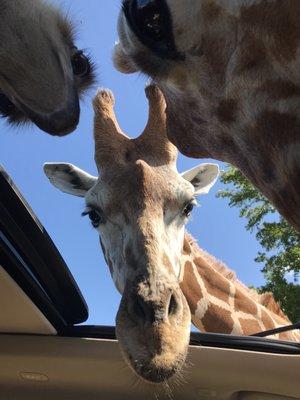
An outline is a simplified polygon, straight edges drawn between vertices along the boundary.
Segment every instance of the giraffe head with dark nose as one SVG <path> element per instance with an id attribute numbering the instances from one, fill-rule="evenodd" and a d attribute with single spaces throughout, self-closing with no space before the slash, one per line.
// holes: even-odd
<path id="1" fill-rule="evenodd" d="M 99 178 L 95 178 L 69 164 L 46 164 L 45 169 L 46 175 L 55 186 L 68 193 L 85 197 L 86 208 L 83 214 L 88 215 L 95 229 L 99 232 L 101 245 L 114 282 L 122 297 L 116 320 L 116 332 L 126 361 L 139 376 L 151 382 L 160 382 L 166 380 L 180 370 L 185 361 L 189 340 L 191 316 L 187 302 L 180 288 L 181 256 L 183 247 L 185 226 L 191 213 L 198 194 L 206 193 L 216 180 L 219 168 L 213 164 L 203 164 L 183 174 L 178 173 L 176 168 L 177 150 L 167 139 L 166 132 L 165 101 L 159 89 L 153 85 L 146 88 L 150 111 L 147 125 L 142 135 L 135 139 L 131 139 L 122 133 L 113 111 L 114 99 L 109 91 L 100 91 L 94 100 L 95 118 L 95 157 L 99 172 Z"/>
<path id="2" fill-rule="evenodd" d="M 53 2 L 41 0 L 5 0 L 1 2 L 0 15 L 1 26 L 0 35 L 0 117 L 4 117 L 9 124 L 16 125 L 27 123 L 32 123 L 51 135 L 64 136 L 75 130 L 79 122 L 80 114 L 80 97 L 92 84 L 94 80 L 93 64 L 87 55 L 76 47 L 73 25 Z"/>

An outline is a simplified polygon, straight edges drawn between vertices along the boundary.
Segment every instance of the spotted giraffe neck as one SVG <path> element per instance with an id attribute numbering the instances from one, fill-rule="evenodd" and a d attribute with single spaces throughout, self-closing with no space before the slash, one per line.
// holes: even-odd
<path id="1" fill-rule="evenodd" d="M 190 307 L 193 323 L 200 331 L 241 335 L 248 335 L 290 324 L 290 320 L 284 314 L 270 293 L 261 295 L 243 285 L 227 267 L 199 247 L 191 236 L 185 233 L 182 261 L 181 281 L 180 285 Z M 295 331 L 276 334 L 273 338 L 292 341 L 300 341 L 300 334 Z"/>

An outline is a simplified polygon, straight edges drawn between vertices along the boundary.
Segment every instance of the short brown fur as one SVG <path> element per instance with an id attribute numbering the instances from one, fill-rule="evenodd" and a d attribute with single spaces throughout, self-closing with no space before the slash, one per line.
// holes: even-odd
<path id="1" fill-rule="evenodd" d="M 270 1 L 256 0 L 199 0 L 183 2 L 176 0 L 167 0 L 171 19 L 176 28 L 172 33 L 177 50 L 183 57 L 179 60 L 172 60 L 166 51 L 163 55 L 159 54 L 141 38 L 137 38 L 121 11 L 118 25 L 120 41 L 117 47 L 119 58 L 115 66 L 121 70 L 123 64 L 131 64 L 131 72 L 141 71 L 147 74 L 159 84 L 165 96 L 167 104 L 167 121 L 168 137 L 184 155 L 196 158 L 213 158 L 233 164 L 267 197 L 292 226 L 300 231 L 300 67 L 300 0 L 274 0 Z"/>

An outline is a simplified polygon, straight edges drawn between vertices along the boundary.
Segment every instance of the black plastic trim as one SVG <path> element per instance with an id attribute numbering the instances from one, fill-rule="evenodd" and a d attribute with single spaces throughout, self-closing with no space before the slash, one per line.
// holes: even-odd
<path id="1" fill-rule="evenodd" d="M 255 334 L 254 334 L 250 336 L 261 337 L 266 337 L 271 335 L 276 334 L 283 332 L 287 332 L 295 330 L 300 330 L 300 322 L 296 322 L 298 323 L 288 325 L 273 329 L 259 332 Z"/>
<path id="2" fill-rule="evenodd" d="M 221 334 L 207 333 L 199 333 L 191 332 L 190 345 L 219 348 L 225 348 L 261 352 L 280 354 L 300 355 L 300 343 L 288 342 L 248 336 L 237 336 Z M 82 325 L 83 326 L 69 327 L 62 333 L 63 336 L 74 337 L 94 338 L 101 339 L 116 340 L 115 327 L 109 326 L 104 326 Z"/>
<path id="3" fill-rule="evenodd" d="M 24 267 L 24 261 L 17 257 L 15 253 L 6 245 L 4 241 L 0 237 L 0 265 L 11 277 L 31 300 L 42 313 L 46 316 L 47 320 L 51 323 L 58 333 L 64 331 L 67 325 L 66 322 L 59 313 L 51 301 L 47 294 L 32 275 L 28 269 Z"/>
<path id="4" fill-rule="evenodd" d="M 18 272 L 20 276 L 19 281 L 20 285 L 24 284 L 27 288 L 24 278 L 24 263 L 25 263 L 31 273 L 47 295 L 63 321 L 68 325 L 83 323 L 88 317 L 88 309 L 85 301 L 75 281 L 63 259 L 43 226 L 35 215 L 30 207 L 10 178 L 2 166 L 0 166 L 0 230 L 10 244 L 23 261 L 23 265 L 11 251 L 10 256 L 12 257 L 9 265 L 13 264 L 13 259 L 15 259 L 14 275 L 13 279 L 17 280 Z M 12 273 L 12 268 L 8 268 L 8 273 Z"/>
<path id="5" fill-rule="evenodd" d="M 300 355 L 300 343 L 269 339 L 250 336 L 239 336 L 219 334 L 209 333 L 191 333 L 191 345 L 223 348 L 227 348 L 250 351 L 261 352 L 273 353 L 280 354 L 289 354 Z"/>

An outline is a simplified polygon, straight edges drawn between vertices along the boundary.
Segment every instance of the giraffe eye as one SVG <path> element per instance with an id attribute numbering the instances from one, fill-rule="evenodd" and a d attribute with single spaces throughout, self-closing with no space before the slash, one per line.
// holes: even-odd
<path id="1" fill-rule="evenodd" d="M 16 108 L 14 104 L 10 101 L 6 95 L 0 92 L 0 113 L 4 114 L 2 115 L 4 116 L 8 116 L 12 115 L 15 111 Z"/>
<path id="2" fill-rule="evenodd" d="M 73 56 L 71 61 L 74 75 L 78 76 L 82 78 L 88 76 L 90 73 L 91 68 L 89 60 L 83 53 L 82 51 L 77 51 Z"/>
<path id="3" fill-rule="evenodd" d="M 182 55 L 179 54 L 176 48 L 173 35 L 171 15 L 167 4 L 165 0 L 123 0 L 123 8 L 124 14 L 131 28 L 144 45 L 148 47 L 162 58 L 177 59 L 182 59 Z"/>
<path id="4" fill-rule="evenodd" d="M 165 36 L 164 17 L 161 11 L 157 5 L 155 1 L 137 0 L 133 6 L 133 10 L 137 18 L 138 23 L 141 30 L 148 38 L 154 41 L 158 41 L 163 40 Z"/>
<path id="5" fill-rule="evenodd" d="M 93 211 L 90 211 L 88 215 L 91 222 L 93 226 L 93 227 L 97 228 L 99 226 L 100 222 L 100 217 L 96 211 L 92 210 Z"/>
<path id="6" fill-rule="evenodd" d="M 87 210 L 89 211 L 85 211 L 82 213 L 82 217 L 83 216 L 89 215 L 88 216 L 94 228 L 98 228 L 100 224 L 104 224 L 105 223 L 105 219 L 104 218 L 102 214 L 101 216 L 101 213 L 95 210 Z"/>
<path id="7" fill-rule="evenodd" d="M 196 204 L 196 202 L 193 198 L 193 200 L 186 204 L 183 210 L 183 213 L 184 217 L 188 218 L 190 217 L 193 210 Z"/>

